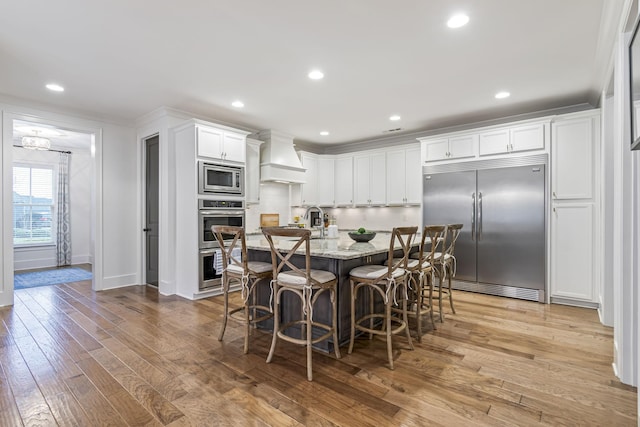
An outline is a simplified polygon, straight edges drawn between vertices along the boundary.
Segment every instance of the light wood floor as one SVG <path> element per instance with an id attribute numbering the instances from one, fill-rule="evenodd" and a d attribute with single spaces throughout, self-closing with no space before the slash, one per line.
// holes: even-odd
<path id="1" fill-rule="evenodd" d="M 409 351 L 402 337 L 396 339 L 395 372 L 387 368 L 384 341 L 359 339 L 351 356 L 344 347 L 341 361 L 322 353 L 314 353 L 314 382 L 306 381 L 304 349 L 285 343 L 279 344 L 273 364 L 265 364 L 271 335 L 257 330 L 253 335 L 249 355 L 242 354 L 242 331 L 231 322 L 223 343 L 216 341 L 222 304 L 220 297 L 197 301 L 159 296 L 154 288 L 136 287 L 93 293 L 87 281 L 72 284 L 15 291 L 15 307 L 0 309 L 0 426 L 41 425 L 87 426 L 164 425 L 294 426 L 358 426 L 581 425 L 636 426 L 636 390 L 620 383 L 612 373 L 612 330 L 599 324 L 596 311 L 556 305 L 547 305 L 461 292 L 455 292 L 458 314 L 447 313 L 444 324 L 436 323 L 437 331 L 428 330 L 414 351 Z M 240 302 L 238 293 L 232 298 L 234 306 Z"/>

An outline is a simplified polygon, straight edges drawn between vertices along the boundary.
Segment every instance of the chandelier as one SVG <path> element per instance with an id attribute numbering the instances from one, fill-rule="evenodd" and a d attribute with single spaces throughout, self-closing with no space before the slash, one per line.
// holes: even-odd
<path id="1" fill-rule="evenodd" d="M 35 135 L 27 136 L 23 136 L 21 142 L 23 147 L 28 149 L 37 150 L 49 150 L 51 146 L 50 140 L 46 138 L 39 136 L 37 131 L 34 130 Z"/>

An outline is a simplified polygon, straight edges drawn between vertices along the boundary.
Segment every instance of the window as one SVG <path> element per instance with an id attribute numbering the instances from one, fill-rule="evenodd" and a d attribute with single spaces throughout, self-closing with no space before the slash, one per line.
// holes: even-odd
<path id="1" fill-rule="evenodd" d="M 54 244 L 53 222 L 54 202 L 54 190 L 53 180 L 54 174 L 53 167 L 45 165 L 13 165 L 13 208 L 14 212 L 13 229 L 14 246 L 26 245 L 49 244 Z"/>

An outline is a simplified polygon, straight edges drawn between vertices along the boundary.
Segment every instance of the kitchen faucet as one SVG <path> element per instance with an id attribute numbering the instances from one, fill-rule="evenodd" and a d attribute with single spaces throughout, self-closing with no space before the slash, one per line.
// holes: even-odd
<path id="1" fill-rule="evenodd" d="M 318 206 L 311 206 L 307 208 L 305 213 L 303 217 L 305 219 L 309 219 L 310 215 L 310 212 L 314 211 L 318 211 L 320 215 L 320 225 L 319 225 L 315 227 L 319 229 L 321 238 L 324 238 L 324 228 L 323 223 L 324 213 L 322 209 Z M 313 224 L 310 225 L 314 226 Z"/>

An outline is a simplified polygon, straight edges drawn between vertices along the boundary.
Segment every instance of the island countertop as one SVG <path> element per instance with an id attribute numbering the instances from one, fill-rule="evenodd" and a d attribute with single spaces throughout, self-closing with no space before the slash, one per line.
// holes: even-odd
<path id="1" fill-rule="evenodd" d="M 390 243 L 391 236 L 391 232 L 377 232 L 376 236 L 371 241 L 363 243 L 352 240 L 348 235 L 346 231 L 340 231 L 337 238 L 314 238 L 310 240 L 310 255 L 314 257 L 318 257 L 347 260 L 388 252 Z M 264 235 L 260 234 L 248 234 L 246 237 L 246 245 L 248 250 L 255 250 L 270 251 L 270 247 Z M 289 250 L 294 246 L 296 240 L 289 238 L 274 238 L 274 242 L 278 249 Z M 296 253 L 304 254 L 304 248 L 300 248 Z M 414 244 L 419 244 L 419 235 L 414 240 Z M 396 242 L 396 248 L 400 250 L 400 245 Z"/>

